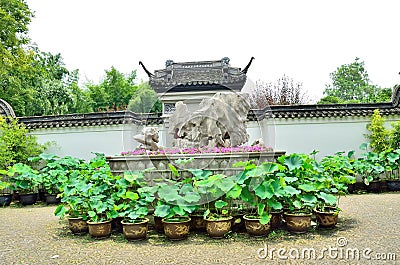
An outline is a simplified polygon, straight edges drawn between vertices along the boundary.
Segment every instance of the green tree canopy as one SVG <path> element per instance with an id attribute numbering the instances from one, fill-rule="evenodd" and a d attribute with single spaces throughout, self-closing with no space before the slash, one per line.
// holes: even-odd
<path id="1" fill-rule="evenodd" d="M 134 96 L 130 101 L 128 107 L 128 109 L 134 112 L 139 113 L 161 112 L 162 110 L 162 105 L 158 98 L 157 94 L 150 86 L 148 82 L 144 82 L 139 85 L 139 86 Z"/>
<path id="2" fill-rule="evenodd" d="M 23 0 L 0 0 L 0 85 L 0 97 L 9 102 L 13 107 L 17 115 L 25 114 L 25 108 L 26 102 L 33 99 L 33 91 L 30 83 L 26 76 L 32 72 L 33 68 L 31 64 L 33 57 L 33 53 L 26 50 L 26 45 L 30 42 L 27 36 L 28 30 L 28 26 L 33 16 L 32 12 Z"/>
<path id="3" fill-rule="evenodd" d="M 128 105 L 130 100 L 135 93 L 137 86 L 135 83 L 136 75 L 136 70 L 134 70 L 128 74 L 124 74 L 119 71 L 114 67 L 111 67 L 111 69 L 105 71 L 106 75 L 103 81 L 98 84 L 86 84 L 89 90 L 89 95 L 92 101 L 92 106 L 95 111 L 102 110 L 111 110 L 126 109 Z"/>
<path id="4" fill-rule="evenodd" d="M 349 64 L 342 65 L 329 75 L 333 83 L 327 85 L 324 93 L 326 97 L 320 100 L 318 104 L 340 103 L 371 102 L 385 102 L 390 101 L 392 93 L 392 88 L 384 88 L 371 84 L 368 74 L 364 66 L 364 62 L 355 57 L 355 61 Z"/>

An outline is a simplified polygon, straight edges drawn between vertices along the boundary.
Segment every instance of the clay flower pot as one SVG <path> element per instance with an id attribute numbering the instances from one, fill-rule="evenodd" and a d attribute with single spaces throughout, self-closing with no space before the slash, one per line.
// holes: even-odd
<path id="1" fill-rule="evenodd" d="M 121 233 L 123 232 L 123 228 L 122 223 L 123 218 L 121 217 L 117 217 L 113 219 L 112 218 L 111 224 L 113 232 L 114 231 Z"/>
<path id="2" fill-rule="evenodd" d="M 309 229 L 311 226 L 311 218 L 312 214 L 310 212 L 309 214 L 305 213 L 286 213 L 284 214 L 288 230 L 293 233 L 306 233 Z"/>
<path id="3" fill-rule="evenodd" d="M 87 223 L 89 228 L 89 233 L 92 237 L 97 238 L 102 238 L 109 237 L 111 234 L 111 220 L 107 221 L 101 222 L 92 222 L 88 221 Z"/>
<path id="4" fill-rule="evenodd" d="M 82 217 L 68 217 L 69 229 L 75 234 L 84 234 L 88 232 L 88 226 L 87 221 L 83 220 Z"/>
<path id="5" fill-rule="evenodd" d="M 32 205 L 36 203 L 37 201 L 38 193 L 34 193 L 22 194 L 20 192 L 19 196 L 19 200 L 22 205 Z"/>
<path id="6" fill-rule="evenodd" d="M 240 231 L 244 232 L 245 230 L 245 229 L 244 214 L 234 214 L 233 216 L 232 214 L 231 226 L 231 230 L 234 232 L 240 232 Z"/>
<path id="7" fill-rule="evenodd" d="M 122 230 L 125 237 L 129 240 L 141 240 L 146 238 L 147 237 L 148 225 L 149 219 L 145 218 L 137 220 L 134 221 L 136 222 L 127 222 L 123 221 L 121 222 L 122 226 Z"/>
<path id="8" fill-rule="evenodd" d="M 278 211 L 280 212 L 271 212 L 270 228 L 272 229 L 272 230 L 281 228 L 283 219 L 283 211 Z"/>
<path id="9" fill-rule="evenodd" d="M 366 185 L 366 188 L 368 192 L 376 193 L 380 193 L 381 191 L 381 184 L 382 184 L 380 180 L 374 181 L 376 180 L 369 182 L 369 185 Z"/>
<path id="10" fill-rule="evenodd" d="M 173 240 L 181 240 L 187 238 L 189 234 L 191 219 L 190 217 L 174 217 L 172 218 L 166 218 L 162 219 L 162 222 L 164 226 L 164 232 L 168 239 Z"/>
<path id="11" fill-rule="evenodd" d="M 387 190 L 390 191 L 400 191 L 400 180 L 386 180 Z"/>
<path id="12" fill-rule="evenodd" d="M 190 216 L 191 220 L 191 225 L 190 229 L 194 231 L 205 231 L 206 229 L 206 219 L 205 221 L 203 215 L 192 215 Z"/>
<path id="13" fill-rule="evenodd" d="M 225 234 L 229 232 L 231 230 L 232 220 L 231 222 L 232 218 L 231 216 L 227 217 L 226 217 L 218 219 L 206 219 L 206 229 L 209 236 L 213 238 L 223 238 Z"/>
<path id="14" fill-rule="evenodd" d="M 338 222 L 338 212 L 335 211 L 336 208 L 334 207 L 325 207 L 325 211 L 314 210 L 315 215 L 317 223 L 318 223 L 319 227 L 326 228 L 331 228 L 335 226 Z"/>
<path id="15" fill-rule="evenodd" d="M 249 235 L 256 236 L 256 237 L 260 236 L 264 236 L 268 234 L 270 230 L 270 222 L 266 224 L 262 224 L 260 223 L 260 219 L 252 216 L 247 216 L 245 215 L 244 217 L 246 230 Z"/>
<path id="16" fill-rule="evenodd" d="M 57 198 L 57 194 L 45 194 L 45 202 L 48 204 L 57 204 L 61 202 L 61 199 L 59 198 Z"/>
<path id="17" fill-rule="evenodd" d="M 154 216 L 154 229 L 159 233 L 164 233 L 164 225 L 162 221 L 162 218 L 157 216 Z"/>
<path id="18" fill-rule="evenodd" d="M 0 207 L 9 206 L 12 200 L 12 194 L 6 193 L 2 194 L 0 194 Z"/>

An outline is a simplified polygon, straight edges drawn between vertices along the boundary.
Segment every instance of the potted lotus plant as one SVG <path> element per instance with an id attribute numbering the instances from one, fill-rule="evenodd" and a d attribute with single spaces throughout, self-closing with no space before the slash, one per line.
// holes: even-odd
<path id="1" fill-rule="evenodd" d="M 244 166 L 244 172 L 239 174 L 237 184 L 242 187 L 240 194 L 241 200 L 245 202 L 247 206 L 247 213 L 244 217 L 246 230 L 247 230 L 248 234 L 255 236 L 263 236 L 268 234 L 271 228 L 271 221 L 274 221 L 274 227 L 279 226 L 281 221 L 279 211 L 281 211 L 283 207 L 281 201 L 284 195 L 284 179 L 279 178 L 276 173 L 284 168 L 280 164 L 273 162 L 265 162 L 256 166 L 252 161 L 236 163 L 235 166 Z M 279 213 L 272 218 L 271 212 Z"/>
<path id="2" fill-rule="evenodd" d="M 205 231 L 206 229 L 206 221 L 204 218 L 204 213 L 207 209 L 207 206 L 205 202 L 204 198 L 200 199 L 199 206 L 195 211 L 190 214 L 191 222 L 191 230 L 198 231 Z M 189 177 L 183 180 L 184 182 L 189 183 L 194 186 L 197 181 L 200 181 L 206 179 L 210 176 L 212 175 L 212 171 L 208 170 L 200 169 L 189 169 L 187 170 L 191 173 L 191 177 Z"/>
<path id="3" fill-rule="evenodd" d="M 19 193 L 19 200 L 22 205 L 31 205 L 36 203 L 38 194 L 38 188 L 40 184 L 39 173 L 38 171 L 32 168 L 28 165 L 22 163 L 18 163 L 9 167 L 7 171 L 3 171 L 2 173 L 8 175 L 11 189 Z"/>
<path id="4" fill-rule="evenodd" d="M 31 158 L 31 161 L 38 161 L 42 160 L 46 163 L 40 170 L 40 179 L 41 185 L 45 192 L 45 203 L 50 204 L 59 203 L 61 199 L 57 196 L 60 194 L 63 183 L 68 182 L 68 174 L 79 165 L 79 160 L 68 156 L 61 158 L 53 154 L 46 154 L 42 153 L 37 157 Z"/>
<path id="5" fill-rule="evenodd" d="M 339 152 L 334 155 L 324 157 L 321 161 L 321 165 L 323 168 L 323 174 L 317 175 L 314 182 L 317 192 L 316 194 L 317 200 L 316 206 L 314 210 L 317 222 L 320 227 L 327 228 L 334 227 L 338 221 L 338 216 L 340 209 L 338 206 L 339 196 L 347 194 L 349 185 L 354 184 L 356 180 L 353 167 L 349 160 L 353 153 L 351 150 L 346 157 L 343 152 Z"/>
<path id="6" fill-rule="evenodd" d="M 92 166 L 84 160 L 69 157 L 63 159 L 66 168 L 65 171 L 68 172 L 67 177 L 67 181 L 63 182 L 60 191 L 61 203 L 55 210 L 54 214 L 60 218 L 63 218 L 66 214 L 68 221 L 70 230 L 75 234 L 83 234 L 88 232 L 88 223 L 87 225 L 88 215 L 87 210 L 89 206 L 87 205 L 89 201 L 87 197 L 89 189 L 94 185 L 91 182 L 91 176 L 94 171 Z"/>
<path id="7" fill-rule="evenodd" d="M 284 202 L 287 207 L 287 209 L 284 215 L 286 222 L 287 228 L 290 232 L 297 233 L 304 233 L 308 231 L 311 226 L 312 211 L 317 201 L 317 197 L 315 193 L 319 190 L 317 186 L 314 182 L 315 180 L 323 169 L 317 167 L 315 160 L 308 155 L 304 154 L 298 154 L 294 153 L 289 155 L 284 155 L 278 158 L 278 161 L 286 168 L 278 175 L 283 177 L 286 184 L 284 188 Z"/>
<path id="8" fill-rule="evenodd" d="M 198 204 L 200 197 L 194 190 L 192 184 L 187 183 L 171 181 L 168 183 L 160 183 L 157 188 L 158 201 L 154 211 L 154 215 L 161 218 L 164 226 L 164 234 L 171 240 L 181 240 L 187 238 L 189 234 L 191 219 L 189 215 L 199 207 Z"/>
<path id="9" fill-rule="evenodd" d="M 177 181 L 168 179 L 164 182 L 158 184 L 156 193 L 158 198 L 154 213 L 155 217 L 162 218 L 162 222 L 165 235 L 171 240 L 181 240 L 187 238 L 190 232 L 191 219 L 189 215 L 194 212 L 199 208 L 200 200 L 201 198 L 190 179 L 187 179 L 183 181 Z M 176 178 L 180 178 L 180 173 L 173 164 L 168 164 L 172 174 Z"/>
<path id="10" fill-rule="evenodd" d="M 385 170 L 385 178 L 386 182 L 387 190 L 392 191 L 400 191 L 400 171 L 399 167 L 400 161 L 400 149 L 395 149 L 397 150 L 392 150 L 384 151 L 379 154 L 381 163 L 384 166 Z"/>
<path id="11" fill-rule="evenodd" d="M 96 157 L 92 159 L 87 163 L 83 163 L 69 174 L 69 180 L 62 188 L 61 201 L 63 204 L 56 208 L 55 214 L 61 217 L 66 213 L 76 215 L 83 219 L 78 219 L 81 223 L 87 219 L 88 230 L 90 235 L 95 238 L 101 238 L 110 236 L 111 232 L 111 220 L 119 215 L 114 207 L 115 200 L 112 196 L 115 191 L 115 184 L 116 178 L 112 174 L 109 166 L 103 154 L 96 154 Z"/>
<path id="12" fill-rule="evenodd" d="M 154 195 L 157 187 L 144 186 L 146 184 L 143 180 L 144 176 L 143 172 L 135 171 L 133 172 L 126 172 L 123 178 L 118 178 L 116 181 L 116 191 L 113 195 L 115 199 L 115 208 L 118 212 L 118 217 L 122 218 L 121 225 L 122 223 L 123 233 L 128 240 L 137 240 L 146 238 L 147 234 L 149 220 L 147 216 L 149 212 L 149 206 L 155 199 Z"/>
<path id="13" fill-rule="evenodd" d="M 361 175 L 366 186 L 368 191 L 377 193 L 381 191 L 381 175 L 384 173 L 385 169 L 380 160 L 379 154 L 371 151 L 365 153 L 356 161 L 354 165 L 357 172 Z"/>
<path id="14" fill-rule="evenodd" d="M 115 182 L 117 179 L 111 172 L 111 170 L 103 154 L 96 154 L 96 157 L 89 162 L 88 181 L 88 187 L 81 192 L 84 198 L 88 220 L 87 220 L 90 235 L 95 238 L 101 238 L 110 236 L 111 232 L 111 223 L 112 219 L 118 217 L 118 213 L 114 206 L 115 202 L 115 198 L 112 196 L 115 191 Z"/>
<path id="15" fill-rule="evenodd" d="M 206 177 L 208 178 L 194 182 L 194 186 L 198 192 L 205 202 L 206 210 L 203 215 L 203 216 L 206 221 L 206 230 L 210 237 L 215 238 L 223 238 L 225 234 L 231 231 L 232 221 L 232 206 L 233 200 L 238 199 L 241 193 L 241 186 L 235 183 L 236 176 L 228 176 L 221 174 L 217 174 Z"/>

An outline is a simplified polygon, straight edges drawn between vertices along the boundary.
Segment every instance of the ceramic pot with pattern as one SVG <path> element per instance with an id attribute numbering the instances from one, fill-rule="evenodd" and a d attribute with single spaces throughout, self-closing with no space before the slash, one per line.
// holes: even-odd
<path id="1" fill-rule="evenodd" d="M 215 219 L 206 219 L 206 230 L 208 234 L 211 238 L 215 238 L 220 239 L 218 238 L 223 238 L 225 234 L 231 231 L 232 219 L 234 218 L 231 216 L 227 217 L 226 217 Z"/>
<path id="2" fill-rule="evenodd" d="M 189 217 L 173 217 L 171 218 L 166 218 L 162 219 L 162 222 L 164 226 L 164 232 L 168 239 L 173 240 L 182 240 L 188 237 L 190 232 L 188 231 L 190 230 L 191 218 Z"/>
<path id="3" fill-rule="evenodd" d="M 311 220 L 312 214 L 310 213 L 284 213 L 286 224 L 288 230 L 293 233 L 306 233 L 309 229 L 311 226 Z"/>
<path id="4" fill-rule="evenodd" d="M 252 216 L 245 215 L 244 217 L 246 230 L 249 235 L 257 237 L 266 236 L 270 231 L 270 222 L 269 222 L 266 224 L 261 224 L 259 218 Z"/>
<path id="5" fill-rule="evenodd" d="M 94 238 L 105 238 L 110 236 L 111 234 L 111 229 L 112 227 L 111 220 L 107 220 L 109 221 L 99 222 L 91 222 L 89 221 L 87 222 L 89 230 L 89 234 Z"/>
<path id="6" fill-rule="evenodd" d="M 84 219 L 81 217 L 68 217 L 69 228 L 73 234 L 84 234 L 88 232 L 88 226 L 86 220 L 82 220 Z"/>
<path id="7" fill-rule="evenodd" d="M 149 219 L 145 218 L 141 219 L 135 220 L 133 222 L 123 221 L 121 222 L 122 226 L 123 233 L 127 240 L 141 240 L 146 238 L 147 237 L 148 225 Z"/>
<path id="8" fill-rule="evenodd" d="M 338 222 L 338 212 L 335 207 L 324 207 L 323 211 L 315 209 L 314 211 L 317 223 L 318 223 L 319 227 L 326 228 L 331 228 L 335 226 Z"/>

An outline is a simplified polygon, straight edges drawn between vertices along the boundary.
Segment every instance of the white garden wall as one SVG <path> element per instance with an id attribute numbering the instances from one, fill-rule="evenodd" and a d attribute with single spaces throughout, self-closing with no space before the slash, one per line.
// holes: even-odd
<path id="1" fill-rule="evenodd" d="M 361 143 L 366 142 L 364 135 L 367 133 L 366 124 L 370 122 L 370 117 L 351 117 L 342 117 L 294 119 L 263 119 L 261 122 L 251 121 L 247 123 L 247 130 L 250 136 L 249 145 L 256 139 L 262 138 L 267 145 L 272 147 L 276 150 L 282 150 L 288 152 L 309 153 L 314 150 L 319 150 L 318 157 L 333 154 L 338 151 L 345 151 L 354 150 L 360 153 L 359 147 Z M 92 152 L 104 153 L 107 155 L 114 155 L 119 154 L 123 151 L 131 150 L 135 149 L 138 145 L 133 139 L 134 135 L 139 134 L 143 126 L 131 123 L 127 124 L 92 126 L 59 127 L 32 129 L 31 134 L 36 135 L 41 143 L 52 141 L 56 143 L 47 151 L 62 156 L 68 155 L 86 159 L 93 157 Z M 160 131 L 160 144 L 164 146 L 167 141 L 166 129 L 162 125 L 153 125 L 150 127 L 157 127 Z M 386 116 L 388 127 L 391 121 L 400 120 L 400 116 Z"/>
<path id="2" fill-rule="evenodd" d="M 56 128 L 40 129 L 31 130 L 31 135 L 36 135 L 40 143 L 53 142 L 50 148 L 47 152 L 56 154 L 60 156 L 64 156 L 68 155 L 85 159 L 89 159 L 94 156 L 91 152 L 103 153 L 107 155 L 116 155 L 121 153 L 122 151 L 135 149 L 138 144 L 133 140 L 133 136 L 139 133 L 142 128 L 134 124 L 121 124 L 119 125 L 107 125 L 101 126 L 79 127 Z"/>

